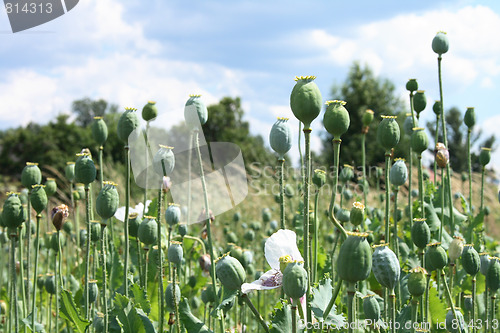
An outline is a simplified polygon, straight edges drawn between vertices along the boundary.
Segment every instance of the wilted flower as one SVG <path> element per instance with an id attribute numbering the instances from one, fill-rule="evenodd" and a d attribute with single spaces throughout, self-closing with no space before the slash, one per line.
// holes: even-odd
<path id="1" fill-rule="evenodd" d="M 143 216 L 144 204 L 141 202 L 134 207 L 129 207 L 129 216 L 133 213 L 137 213 L 141 220 Z M 123 222 L 125 218 L 125 206 L 123 206 L 118 208 L 114 216 L 118 220 Z M 150 206 L 151 200 L 147 200 L 146 203 L 146 207 Z"/>
<path id="2" fill-rule="evenodd" d="M 449 161 L 449 154 L 448 150 L 444 145 L 444 144 L 438 142 L 436 145 L 436 155 L 435 157 L 437 165 L 441 168 L 445 168 Z"/>
<path id="3" fill-rule="evenodd" d="M 57 231 L 61 230 L 66 219 L 69 215 L 69 210 L 67 205 L 63 204 L 57 206 L 52 209 L 51 214 L 52 222 Z"/>
<path id="4" fill-rule="evenodd" d="M 165 193 L 169 192 L 169 190 L 172 184 L 171 180 L 169 176 L 164 176 L 163 178 L 163 182 L 162 189 L 163 193 Z"/>
<path id="5" fill-rule="evenodd" d="M 283 271 L 287 263 L 295 261 L 304 261 L 297 246 L 295 231 L 280 229 L 268 238 L 265 244 L 265 258 L 272 269 L 265 273 L 257 280 L 250 283 L 246 283 L 242 284 L 241 289 L 242 293 L 248 293 L 253 290 L 259 290 L 274 289 L 282 286 Z"/>
<path id="6" fill-rule="evenodd" d="M 209 254 L 205 254 L 201 256 L 200 255 L 199 262 L 200 267 L 205 273 L 209 273 L 211 265 L 210 255 Z"/>

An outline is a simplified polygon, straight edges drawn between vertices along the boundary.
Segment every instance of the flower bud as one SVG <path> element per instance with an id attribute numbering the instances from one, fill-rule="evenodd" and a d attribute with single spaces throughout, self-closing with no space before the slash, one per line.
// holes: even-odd
<path id="1" fill-rule="evenodd" d="M 313 82 L 316 77 L 314 76 L 301 76 L 295 78 L 296 83 L 292 90 L 290 97 L 290 106 L 296 118 L 304 124 L 304 130 L 310 129 L 310 125 L 315 118 L 319 115 L 322 107 L 322 98 L 321 93 L 317 85 Z"/>
<path id="2" fill-rule="evenodd" d="M 483 147 L 482 146 L 481 151 L 479 157 L 479 161 L 482 166 L 483 167 L 484 167 L 490 162 L 491 158 L 491 148 Z"/>
<path id="3" fill-rule="evenodd" d="M 449 154 L 448 150 L 444 145 L 444 144 L 438 142 L 436 145 L 436 156 L 435 154 L 436 164 L 441 168 L 445 168 L 449 161 Z"/>
<path id="4" fill-rule="evenodd" d="M 365 207 L 361 202 L 354 202 L 350 212 L 350 222 L 355 226 L 359 226 L 364 221 L 365 217 L 364 215 Z"/>
<path id="5" fill-rule="evenodd" d="M 409 79 L 409 80 L 406 84 L 406 89 L 412 93 L 418 90 L 418 84 L 416 79 Z"/>
<path id="6" fill-rule="evenodd" d="M 106 124 L 102 117 L 94 117 L 94 120 L 91 128 L 93 137 L 99 146 L 103 146 L 107 139 L 108 135 L 108 129 Z"/>
<path id="7" fill-rule="evenodd" d="M 21 176 L 21 182 L 23 186 L 30 190 L 31 190 L 33 185 L 40 184 L 42 179 L 42 175 L 37 163 L 27 162 L 26 165 L 23 170 Z"/>
<path id="8" fill-rule="evenodd" d="M 475 111 L 473 107 L 468 107 L 466 110 L 464 117 L 464 124 L 470 129 L 474 126 L 476 122 L 476 118 Z"/>
<path id="9" fill-rule="evenodd" d="M 452 262 L 453 262 L 459 258 L 462 254 L 464 247 L 464 239 L 458 236 L 454 236 L 454 237 L 448 248 L 448 255 L 451 261 Z"/>
<path id="10" fill-rule="evenodd" d="M 390 183 L 398 187 L 403 185 L 406 183 L 408 176 L 408 171 L 405 163 L 403 159 L 396 159 L 390 170 L 389 177 L 390 175 Z"/>
<path id="11" fill-rule="evenodd" d="M 136 113 L 136 108 L 125 108 L 125 112 L 121 115 L 118 122 L 117 129 L 118 138 L 126 145 L 128 144 L 129 137 L 139 125 L 139 119 Z"/>
<path id="12" fill-rule="evenodd" d="M 417 91 L 413 98 L 413 104 L 415 112 L 417 112 L 418 118 L 420 114 L 426 107 L 427 103 L 427 102 L 424 90 L 421 90 Z"/>
<path id="13" fill-rule="evenodd" d="M 157 117 L 158 112 L 155 101 L 148 101 L 146 105 L 143 107 L 142 112 L 142 117 L 146 122 L 153 120 Z"/>
<path id="14" fill-rule="evenodd" d="M 378 143 L 387 151 L 385 152 L 389 151 L 393 148 L 399 143 L 400 137 L 400 131 L 398 123 L 396 121 L 396 116 L 381 116 L 383 118 L 378 127 L 377 133 L 377 137 Z"/>
<path id="15" fill-rule="evenodd" d="M 190 130 L 197 128 L 202 125 L 206 123 L 208 119 L 208 112 L 207 108 L 201 98 L 201 95 L 190 95 L 185 105 L 184 112 L 184 117 L 186 124 Z"/>
<path id="16" fill-rule="evenodd" d="M 445 32 L 439 31 L 433 39 L 432 42 L 432 50 L 440 56 L 445 53 L 449 50 L 449 43 L 447 35 Z"/>
<path id="17" fill-rule="evenodd" d="M 271 148 L 278 154 L 280 160 L 284 160 L 284 155 L 291 149 L 292 145 L 293 136 L 288 122 L 288 118 L 284 118 L 278 117 L 277 121 L 273 125 L 270 132 L 269 139 Z"/>
<path id="18" fill-rule="evenodd" d="M 57 206 L 52 209 L 51 214 L 52 223 L 58 232 L 61 230 L 66 220 L 66 219 L 69 215 L 69 210 L 67 205 L 63 204 Z"/>
<path id="19" fill-rule="evenodd" d="M 336 139 L 340 139 L 340 136 L 344 134 L 348 130 L 350 123 L 349 113 L 344 106 L 347 102 L 335 100 L 326 102 L 327 108 L 324 115 L 323 122 L 325 129 Z"/>

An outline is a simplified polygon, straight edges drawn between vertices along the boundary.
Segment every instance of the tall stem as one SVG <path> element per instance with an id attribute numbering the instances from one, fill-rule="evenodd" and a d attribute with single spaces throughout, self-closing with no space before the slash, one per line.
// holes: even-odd
<path id="1" fill-rule="evenodd" d="M 415 333 L 415 326 L 412 324 L 417 322 L 417 315 L 419 302 L 417 297 L 413 296 L 411 300 L 411 321 L 412 325 L 411 329 L 411 333 Z"/>
<path id="2" fill-rule="evenodd" d="M 353 303 L 355 292 L 355 283 L 349 282 L 348 283 L 347 293 L 348 305 L 347 303 L 348 311 L 348 325 L 349 323 L 348 333 L 352 333 L 353 331 L 353 325 L 351 325 L 354 321 L 355 320 L 354 315 L 354 308 Z"/>
<path id="3" fill-rule="evenodd" d="M 186 221 L 189 226 L 191 219 L 191 171 L 192 157 L 193 141 L 194 133 L 192 132 L 191 131 L 189 139 L 188 162 L 188 190 L 187 211 L 187 219 Z"/>
<path id="4" fill-rule="evenodd" d="M 363 194 L 364 204 L 366 208 L 367 206 L 367 196 L 368 188 L 364 188 L 367 183 L 366 176 L 366 143 L 365 145 L 366 137 L 366 133 L 363 133 L 362 136 L 361 140 L 362 154 L 362 173 L 363 173 L 362 177 L 363 181 Z"/>
<path id="5" fill-rule="evenodd" d="M 412 190 L 413 182 L 412 184 L 413 164 L 413 155 L 412 146 L 410 142 L 409 147 L 408 162 L 409 166 L 408 171 L 408 200 L 409 212 L 410 230 L 412 229 L 413 223 L 413 211 Z M 417 127 L 414 111 L 413 102 L 414 93 L 412 90 L 409 95 L 411 115 L 412 119 L 412 126 L 413 128 Z M 410 242 L 410 249 L 412 253 L 414 249 L 413 245 L 414 246 L 413 242 Z"/>
<path id="6" fill-rule="evenodd" d="M 40 226 L 41 214 L 37 214 L 36 217 L 36 232 L 35 245 L 34 272 L 32 298 L 32 310 L 31 327 L 35 327 L 36 315 L 35 317 L 36 299 L 37 284 L 38 268 L 38 264 L 39 244 Z"/>
<path id="7" fill-rule="evenodd" d="M 440 114 L 436 115 L 436 123 L 435 136 L 435 140 L 434 144 L 436 145 L 438 143 L 439 133 L 439 126 Z M 437 174 L 437 161 L 438 160 L 434 159 L 434 184 L 436 184 L 437 178 L 436 180 Z"/>
<path id="8" fill-rule="evenodd" d="M 396 319 L 396 306 L 395 295 L 393 290 L 391 290 L 389 295 L 391 307 L 391 331 L 392 333 L 396 333 L 396 329 L 395 325 Z"/>
<path id="9" fill-rule="evenodd" d="M 394 208 L 393 218 L 394 220 L 394 226 L 393 243 L 394 251 L 399 261 L 399 249 L 398 228 L 398 218 L 397 214 L 398 208 L 398 198 L 399 186 L 395 188 L 394 193 L 394 203 L 395 201 Z M 399 281 L 396 285 L 396 292 L 398 303 L 398 309 L 400 308 L 401 304 L 401 295 L 400 284 Z"/>
<path id="10" fill-rule="evenodd" d="M 440 187 L 441 193 L 441 217 L 440 215 L 441 221 L 440 225 L 439 238 L 439 242 L 443 241 L 442 240 L 442 238 L 444 223 L 444 216 L 445 196 L 445 189 L 444 184 L 445 186 L 444 168 L 442 168 L 441 171 L 441 189 Z"/>
<path id="11" fill-rule="evenodd" d="M 333 306 L 334 305 L 340 290 L 342 286 L 343 280 L 339 280 L 336 285 L 332 292 L 332 296 L 328 305 L 323 314 L 324 321 L 327 318 Z"/>
<path id="12" fill-rule="evenodd" d="M 162 186 L 163 182 L 160 182 L 160 188 L 158 194 L 158 200 L 157 223 L 157 230 L 158 238 L 157 236 L 158 255 L 158 259 L 157 266 L 159 274 L 159 302 L 158 306 L 160 326 L 160 332 L 163 332 L 164 320 L 164 304 L 163 281 L 162 249 L 161 234 L 161 222 L 162 218 L 161 214 L 162 208 Z"/>
<path id="13" fill-rule="evenodd" d="M 20 273 L 21 293 L 22 306 L 21 309 L 22 310 L 21 315 L 24 317 L 22 318 L 26 317 L 27 308 L 26 305 L 26 291 L 24 275 L 24 266 L 23 261 L 24 263 L 23 248 L 23 240 L 22 229 L 19 229 L 19 264 L 20 262 L 19 269 Z"/>
<path id="14" fill-rule="evenodd" d="M 389 177 L 390 159 L 391 154 L 390 151 L 386 151 L 385 156 L 385 188 L 386 186 L 385 193 L 385 242 L 390 245 L 390 189 L 390 181 Z"/>
<path id="15" fill-rule="evenodd" d="M 87 235 L 86 240 L 86 245 L 85 262 L 86 260 L 85 273 L 85 315 L 86 319 L 90 319 L 90 314 L 89 309 L 90 305 L 89 300 L 89 277 L 90 271 L 89 273 L 90 263 L 90 247 L 91 237 L 90 216 L 89 193 L 90 189 L 88 184 L 86 184 L 85 187 L 86 214 Z"/>
<path id="16" fill-rule="evenodd" d="M 422 157 L 420 153 L 418 156 L 418 173 L 419 181 L 418 179 L 419 189 L 419 197 L 421 212 L 421 218 L 425 218 L 424 194 L 424 184 L 422 166 Z"/>
<path id="17" fill-rule="evenodd" d="M 470 150 L 471 152 L 471 129 L 468 129 L 467 138 L 467 151 L 468 167 L 468 171 L 469 191 L 469 214 L 472 214 L 472 172 L 471 155 Z"/>
<path id="18" fill-rule="evenodd" d="M 291 308 L 292 316 L 292 333 L 297 333 L 297 317 L 296 319 L 297 311 L 297 305 L 295 304 L 293 304 Z"/>
<path id="19" fill-rule="evenodd" d="M 460 323 L 460 322 L 457 317 L 456 311 L 454 305 L 452 296 L 445 277 L 444 272 L 443 270 L 438 270 L 438 272 L 436 273 L 441 274 L 441 275 L 445 289 L 445 292 L 449 307 L 451 308 L 453 313 L 454 319 L 456 323 Z M 460 333 L 462 330 L 462 329 L 461 325 L 458 325 L 458 329 Z"/>
<path id="20" fill-rule="evenodd" d="M 27 216 L 28 218 L 26 223 L 27 251 L 26 258 L 27 262 L 26 273 L 26 277 L 30 277 L 31 255 L 31 188 L 28 192 L 28 197 L 27 206 L 28 212 Z M 23 284 L 23 300 L 24 314 L 25 318 L 28 314 L 27 311 L 29 300 L 29 283 L 24 284 L 24 278 L 22 275 L 21 280 Z M 24 259 L 21 254 L 20 264 L 22 264 Z M 26 326 L 25 329 L 26 332 Z"/>
<path id="21" fill-rule="evenodd" d="M 99 149 L 98 160 L 99 164 L 100 186 L 101 190 L 103 187 L 103 146 L 100 146 Z"/>
<path id="22" fill-rule="evenodd" d="M 176 300 L 176 291 L 175 293 L 176 287 L 176 268 L 174 264 L 173 271 L 173 283 L 173 297 L 175 309 L 176 323 L 176 327 L 177 333 L 179 333 L 181 332 L 180 327 L 181 326 L 179 313 L 178 304 L 179 300 Z M 159 331 L 162 332 L 162 331 L 163 330 Z"/>
<path id="23" fill-rule="evenodd" d="M 314 238 L 313 249 L 314 250 L 312 260 L 313 258 L 313 282 L 317 282 L 318 278 L 317 273 L 317 267 L 318 247 L 318 243 L 319 239 L 318 238 L 319 230 L 318 217 L 319 195 L 319 188 L 318 188 L 315 194 L 314 216 L 313 227 Z"/>
<path id="24" fill-rule="evenodd" d="M 301 171 L 302 183 L 304 182 L 304 178 L 305 174 L 304 169 L 304 162 L 303 157 L 301 144 L 302 128 L 302 122 L 299 121 L 299 125 L 298 142 L 298 147 L 300 159 Z"/>
<path id="25" fill-rule="evenodd" d="M 472 278 L 472 322 L 475 323 L 476 323 L 476 311 L 475 307 L 476 299 L 475 301 L 476 295 L 476 277 L 475 274 Z M 473 326 L 473 333 L 477 332 L 476 331 L 476 328 L 474 324 Z"/>
<path id="26" fill-rule="evenodd" d="M 57 268 L 56 266 L 55 273 L 56 294 L 55 296 L 56 300 L 56 320 L 55 318 L 56 326 L 56 332 L 59 332 L 59 302 L 60 287 L 60 283 L 59 279 L 61 278 L 60 271 L 60 266 Z M 57 236 L 58 250 L 56 255 L 57 255 L 59 259 L 61 255 L 60 236 L 60 230 L 57 230 Z M 89 237 L 90 239 L 90 233 L 89 235 L 88 239 Z"/>
<path id="27" fill-rule="evenodd" d="M 311 163 L 310 144 L 310 140 L 311 128 L 304 128 L 303 132 L 305 137 L 305 162 L 304 193 L 304 202 L 303 221 L 304 235 L 303 242 L 304 265 L 306 269 L 308 276 L 311 276 L 311 271 L 309 253 L 309 233 L 310 229 L 309 208 L 309 201 L 310 189 L 309 187 L 311 175 Z M 306 297 L 306 324 L 312 319 L 309 309 L 310 289 L 310 278 L 307 282 Z"/>
<path id="28" fill-rule="evenodd" d="M 214 255 L 213 243 L 211 229 L 210 214 L 208 198 L 202 160 L 199 142 L 199 133 L 195 130 L 194 134 L 195 138 L 195 145 L 199 167 L 200 169 L 200 175 L 204 197 L 205 208 L 206 218 L 206 224 L 208 243 L 210 258 L 211 263 L 210 272 L 214 294 L 217 295 L 217 288 L 215 272 Z M 216 295 L 215 305 L 218 306 L 219 304 L 219 299 Z"/>
<path id="29" fill-rule="evenodd" d="M 269 329 L 267 325 L 262 317 L 249 298 L 247 294 L 242 294 L 241 297 L 248 306 L 261 326 L 264 330 L 265 332 L 269 333 Z"/>
<path id="30" fill-rule="evenodd" d="M 106 246 L 106 231 L 107 221 L 103 221 L 101 224 L 101 264 L 103 271 L 103 282 L 102 297 L 104 317 L 103 319 L 104 323 L 104 332 L 108 332 L 108 314 L 107 285 L 106 251 L 107 251 Z M 139 255 L 139 248 L 138 253 Z"/>
<path id="31" fill-rule="evenodd" d="M 16 258 L 15 254 L 16 248 L 16 240 L 17 234 L 13 233 L 10 235 L 11 239 L 11 261 L 10 265 L 11 271 L 11 277 L 12 299 L 9 303 L 10 307 L 10 314 L 12 314 L 12 308 L 14 311 L 14 321 L 15 333 L 19 332 L 19 319 L 17 295 L 17 285 L 16 280 L 17 282 L 16 269 Z M 20 242 L 19 244 L 20 248 L 22 246 Z M 19 228 L 19 235 L 21 232 Z"/>
<path id="32" fill-rule="evenodd" d="M 483 165 L 481 172 L 481 185 L 480 202 L 480 208 L 479 213 L 483 212 L 484 208 L 484 190 L 485 172 L 485 168 Z M 485 225 L 486 227 L 486 224 Z"/>
<path id="33" fill-rule="evenodd" d="M 130 150 L 128 145 L 125 146 L 126 164 L 126 170 L 125 193 L 125 207 L 124 230 L 125 240 L 124 263 L 124 295 L 128 297 L 129 282 L 128 278 L 129 270 L 129 233 L 128 229 L 129 225 L 129 216 L 130 194 Z"/>
<path id="34" fill-rule="evenodd" d="M 339 230 L 342 234 L 344 238 L 347 238 L 347 233 L 346 231 L 335 217 L 334 209 L 336 198 L 338 182 L 339 160 L 340 149 L 341 139 L 339 138 L 334 138 L 332 142 L 333 142 L 334 157 L 334 177 L 333 182 L 332 193 L 329 208 L 329 216 L 330 220 Z"/>
<path id="35" fill-rule="evenodd" d="M 284 158 L 279 158 L 278 160 L 279 174 L 279 178 L 280 200 L 280 226 L 281 230 L 286 228 L 285 223 L 285 206 L 284 185 L 284 162 L 285 162 Z"/>

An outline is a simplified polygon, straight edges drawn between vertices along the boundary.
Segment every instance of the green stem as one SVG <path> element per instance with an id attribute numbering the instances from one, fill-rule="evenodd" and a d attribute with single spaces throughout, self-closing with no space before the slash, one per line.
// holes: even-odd
<path id="1" fill-rule="evenodd" d="M 160 326 L 160 332 L 163 332 L 164 320 L 164 304 L 163 281 L 163 273 L 162 256 L 161 227 L 161 222 L 162 218 L 161 214 L 162 206 L 162 186 L 163 182 L 160 182 L 160 188 L 158 194 L 158 200 L 157 223 L 157 232 L 158 260 L 157 265 L 159 276 L 159 287 L 158 285 L 159 293 L 159 302 L 158 306 Z"/>
<path id="2" fill-rule="evenodd" d="M 361 140 L 362 154 L 362 168 L 363 190 L 363 194 L 364 204 L 366 208 L 367 206 L 367 195 L 368 189 L 364 187 L 366 182 L 367 184 L 366 177 L 366 133 L 363 133 L 362 136 Z"/>
<path id="3" fill-rule="evenodd" d="M 301 144 L 302 128 L 302 122 L 299 121 L 299 125 L 298 142 L 298 147 L 300 159 L 301 171 L 302 183 L 304 182 L 304 178 L 305 174 L 304 169 L 304 161 L 303 157 Z"/>
<path id="4" fill-rule="evenodd" d="M 309 255 L 310 246 L 309 241 L 310 222 L 309 215 L 309 207 L 310 209 L 309 200 L 310 190 L 309 186 L 311 177 L 311 165 L 310 142 L 311 128 L 304 128 L 305 146 L 305 162 L 304 193 L 304 201 L 303 222 L 304 234 L 303 243 L 304 265 L 306 269 L 308 277 L 312 276 L 311 275 L 311 267 Z M 312 312 L 309 311 L 310 307 L 309 303 L 310 295 L 310 278 L 307 282 L 306 295 L 306 324 L 311 320 L 312 322 Z"/>
<path id="5" fill-rule="evenodd" d="M 55 294 L 56 302 L 56 320 L 55 318 L 56 326 L 56 332 L 59 332 L 59 318 L 59 303 L 60 285 L 60 281 L 59 281 L 61 277 L 60 272 L 60 265 L 55 271 L 56 277 L 55 275 L 56 289 L 56 296 Z M 57 230 L 57 234 L 58 250 L 56 255 L 57 255 L 59 259 L 61 257 L 60 234 L 60 230 Z"/>
<path id="6" fill-rule="evenodd" d="M 284 162 L 285 162 L 284 158 L 280 158 L 279 160 L 278 158 L 279 176 L 280 200 L 280 228 L 282 229 L 286 229 L 285 222 L 285 208 L 284 187 Z"/>
<path id="7" fill-rule="evenodd" d="M 85 272 L 85 318 L 88 319 L 90 318 L 90 314 L 89 309 L 90 305 L 89 300 L 89 284 L 90 252 L 91 233 L 90 222 L 90 212 L 89 197 L 89 193 L 90 189 L 88 184 L 86 184 L 85 187 L 86 214 L 87 235 L 86 240 L 86 246 L 85 261 L 86 261 Z"/>
<path id="8" fill-rule="evenodd" d="M 353 303 L 355 292 L 355 283 L 349 282 L 348 281 L 347 293 L 348 305 L 347 303 L 348 311 L 348 325 L 349 323 L 348 333 L 352 333 L 353 329 L 351 323 L 353 323 L 355 319 L 354 316 L 354 310 Z"/>
<path id="9" fill-rule="evenodd" d="M 484 301 L 485 305 L 485 309 L 484 317 L 483 319 L 485 323 L 489 316 L 489 304 L 488 300 L 489 296 L 489 292 L 488 279 L 485 279 L 485 299 Z"/>
<path id="10" fill-rule="evenodd" d="M 334 305 L 340 290 L 342 286 L 343 280 L 339 280 L 336 285 L 332 292 L 332 296 L 328 305 L 323 314 L 323 319 L 326 320 L 333 306 Z"/>
<path id="11" fill-rule="evenodd" d="M 103 321 L 104 319 L 104 332 L 108 332 L 108 311 L 107 288 L 107 280 L 106 257 L 106 230 L 107 222 L 106 220 L 101 223 L 101 264 L 103 271 L 103 280 L 102 299 L 104 316 Z M 139 253 L 139 247 L 138 249 L 138 255 Z"/>
<path id="12" fill-rule="evenodd" d="M 318 188 L 315 194 L 314 216 L 313 228 L 314 238 L 314 249 L 313 247 L 314 253 L 312 258 L 313 260 L 313 271 L 312 269 L 313 277 L 313 282 L 317 282 L 318 278 L 317 273 L 317 268 L 318 246 L 318 240 L 319 242 L 318 236 L 319 232 L 318 231 L 319 226 L 318 223 L 318 217 L 319 195 L 319 188 Z"/>
<path id="13" fill-rule="evenodd" d="M 425 298 L 424 303 L 425 301 L 424 308 L 421 308 L 421 315 L 423 319 L 422 321 L 424 322 L 428 322 L 429 310 L 429 301 L 430 285 L 430 281 L 431 277 L 430 272 L 428 272 L 427 277 L 426 285 Z"/>
<path id="14" fill-rule="evenodd" d="M 292 316 L 292 333 L 297 333 L 297 320 L 296 316 L 297 312 L 297 305 L 293 304 L 291 308 Z"/>
<path id="15" fill-rule="evenodd" d="M 198 131 L 194 131 L 195 141 L 194 139 L 197 156 L 198 162 L 200 170 L 200 175 L 204 197 L 205 208 L 206 220 L 206 224 L 208 243 L 210 258 L 211 263 L 210 272 L 214 294 L 217 295 L 217 288 L 215 272 L 214 256 L 214 252 L 212 236 L 211 229 L 210 214 L 208 198 L 202 160 L 201 155 L 199 143 L 199 135 Z M 217 296 L 215 303 L 217 307 L 219 304 L 219 299 Z"/>
<path id="16" fill-rule="evenodd" d="M 191 169 L 192 159 L 193 139 L 193 131 L 192 133 L 191 131 L 189 140 L 188 161 L 188 192 L 187 213 L 187 217 L 186 221 L 189 226 L 191 219 L 191 184 Z"/>
<path id="17" fill-rule="evenodd" d="M 481 173 L 481 185 L 480 202 L 480 208 L 479 213 L 482 213 L 484 209 L 484 190 L 485 172 L 485 168 L 483 165 Z"/>
<path id="18" fill-rule="evenodd" d="M 411 302 L 411 333 L 415 333 L 415 328 L 414 323 L 418 322 L 417 321 L 417 317 L 418 307 L 419 303 L 418 298 L 413 296 Z"/>
<path id="19" fill-rule="evenodd" d="M 12 308 L 14 311 L 14 323 L 15 333 L 19 332 L 19 319 L 17 293 L 17 285 L 16 280 L 17 282 L 16 269 L 16 262 L 15 258 L 16 240 L 17 234 L 13 233 L 10 235 L 11 239 L 11 261 L 10 265 L 11 269 L 11 277 L 12 299 L 9 303 L 10 307 L 10 314 L 12 314 Z M 23 246 L 19 242 L 20 248 Z M 19 228 L 19 234 L 21 231 Z"/>
<path id="20" fill-rule="evenodd" d="M 434 144 L 436 145 L 438 143 L 439 131 L 439 122 L 440 116 L 438 113 L 436 116 L 436 123 L 435 136 L 435 140 Z M 434 183 L 435 185 L 437 181 L 436 176 L 437 178 L 437 161 L 438 160 L 434 159 Z"/>
<path id="21" fill-rule="evenodd" d="M 241 297 L 248 306 L 261 326 L 264 330 L 265 332 L 269 333 L 269 329 L 267 325 L 262 317 L 249 298 L 247 294 L 242 294 Z"/>
<path id="22" fill-rule="evenodd" d="M 471 129 L 468 129 L 467 138 L 467 151 L 468 167 L 468 171 L 469 191 L 469 213 L 471 216 L 472 212 L 472 174 L 471 153 Z"/>
<path id="23" fill-rule="evenodd" d="M 444 215 L 445 197 L 445 193 L 444 184 L 445 186 L 444 179 L 444 168 L 442 168 L 441 171 L 441 189 L 440 187 L 441 193 L 441 219 L 439 235 L 439 242 L 443 241 L 442 240 L 443 231 L 444 223 Z"/>
<path id="24" fill-rule="evenodd" d="M 176 289 L 176 268 L 174 264 L 173 271 L 173 293 L 173 297 L 175 309 L 176 323 L 176 327 L 177 333 L 179 333 L 181 332 L 180 328 L 181 326 L 179 312 L 178 306 L 178 302 L 176 299 L 175 291 Z M 159 331 L 162 332 L 162 330 Z"/>
<path id="25" fill-rule="evenodd" d="M 391 310 L 391 331 L 392 333 L 396 333 L 395 323 L 396 321 L 396 304 L 395 295 L 393 290 L 391 290 L 389 297 L 390 298 Z"/>
<path id="26" fill-rule="evenodd" d="M 36 233 L 35 244 L 34 273 L 33 283 L 32 300 L 32 309 L 31 313 L 32 313 L 31 327 L 35 327 L 36 315 L 35 317 L 36 299 L 37 284 L 38 266 L 39 244 L 40 226 L 41 214 L 37 214 L 36 217 Z"/>
<path id="27" fill-rule="evenodd" d="M 496 311 L 495 308 L 496 295 L 494 294 L 492 294 L 491 299 L 491 317 L 489 321 L 490 327 L 490 332 L 493 333 L 494 333 L 494 329 L 493 327 L 495 323 L 495 322 L 494 323 Z M 498 322 L 496 323 L 497 325 L 498 323 Z M 497 326 L 496 324 L 495 326 Z"/>
<path id="28" fill-rule="evenodd" d="M 130 151 L 129 146 L 125 146 L 126 164 L 126 170 L 125 193 L 125 207 L 124 230 L 125 239 L 124 262 L 124 295 L 128 297 L 129 281 L 128 277 L 129 271 L 129 233 L 128 229 L 129 225 L 129 216 L 130 194 Z"/>
<path id="29" fill-rule="evenodd" d="M 385 242 L 390 245 L 390 190 L 390 181 L 389 176 L 390 162 L 390 158 L 391 154 L 390 151 L 386 151 L 385 156 L 385 211 Z"/>
<path id="30" fill-rule="evenodd" d="M 26 273 L 26 277 L 30 277 L 31 255 L 31 189 L 29 189 L 28 194 L 27 208 L 28 210 L 26 226 L 27 248 L 26 258 L 27 262 Z M 21 280 L 23 283 L 23 309 L 25 318 L 28 314 L 27 310 L 29 302 L 29 283 L 24 284 L 24 278 L 22 275 Z M 23 265 L 23 257 L 21 253 L 21 257 L 20 261 L 22 267 Z M 25 332 L 28 330 L 25 326 Z"/>
<path id="31" fill-rule="evenodd" d="M 412 173 L 413 165 L 413 154 L 411 145 L 409 146 L 408 165 L 409 163 L 408 172 L 408 200 L 409 212 L 410 230 L 412 230 L 413 222 L 413 211 L 412 190 L 412 177 L 413 171 Z M 410 251 L 413 252 L 414 250 L 414 245 L 412 241 L 410 241 Z"/>
<path id="32" fill-rule="evenodd" d="M 472 330 L 473 330 L 473 333 L 477 332 L 476 331 L 475 322 L 476 324 L 476 311 L 475 307 L 476 299 L 475 301 L 476 295 L 476 277 L 475 274 L 472 278 L 472 323 L 474 323 Z"/>
<path id="33" fill-rule="evenodd" d="M 145 255 L 145 262 L 146 260 L 145 267 L 145 271 L 144 284 L 144 288 L 146 295 L 148 288 L 147 290 L 148 275 L 149 257 L 149 247 L 147 246 L 144 247 Z"/>
<path id="34" fill-rule="evenodd" d="M 421 218 L 425 218 L 424 196 L 424 184 L 422 166 L 422 157 L 420 153 L 418 156 L 418 173 L 419 181 L 418 179 L 419 189 L 419 197 L 421 213 Z"/>
<path id="35" fill-rule="evenodd" d="M 26 290 L 24 280 L 25 282 L 24 275 L 24 267 L 23 260 L 24 262 L 23 247 L 23 240 L 22 229 L 19 229 L 19 252 L 20 274 L 22 305 L 21 311 L 22 310 L 21 316 L 22 315 L 24 319 L 25 318 L 27 314 L 26 315 L 27 310 L 26 305 Z"/>
<path id="36" fill-rule="evenodd" d="M 399 261 L 400 256 L 399 255 L 399 249 L 398 228 L 398 222 L 397 211 L 398 198 L 399 186 L 394 189 L 394 215 L 393 213 L 394 224 L 393 245 L 395 253 Z M 396 292 L 398 303 L 398 310 L 401 306 L 401 294 L 400 285 L 399 281 L 396 285 Z"/>
<path id="37" fill-rule="evenodd" d="M 139 284 L 142 286 L 144 286 L 143 278 L 144 278 L 142 270 L 142 264 L 143 266 L 142 259 L 142 255 L 140 247 L 140 242 L 138 236 L 136 236 L 136 242 L 137 252 L 138 262 L 139 280 Z"/>
<path id="38" fill-rule="evenodd" d="M 334 225 L 342 234 L 344 238 L 347 238 L 347 233 L 338 220 L 336 219 L 334 211 L 334 207 L 336 199 L 338 180 L 339 163 L 339 159 L 341 139 L 340 138 L 336 139 L 334 137 L 333 141 L 334 159 L 334 175 L 332 191 L 331 199 L 329 209 L 329 216 L 330 220 Z"/>
<path id="39" fill-rule="evenodd" d="M 99 163 L 100 187 L 102 190 L 103 186 L 103 146 L 100 146 L 99 148 L 98 159 Z"/>
<path id="40" fill-rule="evenodd" d="M 454 305 L 452 296 L 446 280 L 445 278 L 444 271 L 440 269 L 439 271 L 438 269 L 438 274 L 442 274 L 441 275 L 445 289 L 445 292 L 449 307 L 452 309 L 453 316 L 456 323 L 460 323 L 458 320 L 456 312 Z M 461 325 L 458 325 L 458 329 L 460 333 L 461 331 Z"/>

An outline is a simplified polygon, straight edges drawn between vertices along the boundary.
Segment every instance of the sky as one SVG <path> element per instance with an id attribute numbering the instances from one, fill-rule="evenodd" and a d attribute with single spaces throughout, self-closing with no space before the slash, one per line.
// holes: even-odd
<path id="1" fill-rule="evenodd" d="M 262 135 L 267 143 L 270 129 L 277 117 L 289 117 L 294 133 L 298 132 L 298 124 L 289 107 L 289 99 L 295 76 L 314 75 L 325 101 L 331 99 L 330 92 L 333 84 L 342 84 L 354 60 L 370 67 L 376 75 L 394 82 L 397 94 L 407 100 L 406 81 L 415 77 L 426 92 L 428 107 L 422 114 L 423 121 L 433 119 L 432 104 L 439 97 L 437 75 L 437 56 L 432 52 L 431 41 L 438 31 L 446 31 L 450 42 L 450 51 L 443 56 L 443 84 L 445 109 L 455 106 L 464 111 L 470 106 L 475 107 L 478 127 L 486 134 L 495 134 L 500 120 L 496 95 L 500 84 L 500 2 L 495 0 L 471 1 L 460 0 L 408 1 L 296 1 L 254 1 L 100 0 L 81 0 L 76 7 L 64 15 L 43 25 L 18 33 L 12 34 L 6 12 L 0 11 L 0 130 L 25 125 L 30 122 L 47 123 L 61 113 L 69 113 L 72 101 L 86 97 L 96 99 L 103 98 L 120 106 L 141 108 L 149 100 L 156 100 L 159 111 L 171 114 L 170 123 L 160 125 L 167 127 L 183 120 L 183 108 L 189 94 L 200 93 L 208 106 L 225 96 L 241 96 L 251 132 Z M 321 119 L 313 123 L 312 149 L 318 150 L 320 145 Z M 500 171 L 500 149 L 493 156 L 492 163 Z"/>

